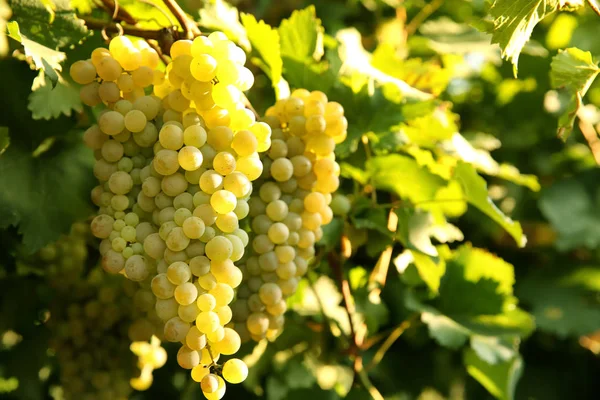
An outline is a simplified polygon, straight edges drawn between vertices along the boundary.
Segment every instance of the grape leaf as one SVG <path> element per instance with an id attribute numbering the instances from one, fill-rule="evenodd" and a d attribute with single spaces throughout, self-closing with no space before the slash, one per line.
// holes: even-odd
<path id="1" fill-rule="evenodd" d="M 517 354 L 518 346 L 518 341 L 513 338 L 489 336 L 473 335 L 470 339 L 470 345 L 480 358 L 486 362 L 493 365 L 499 363 L 510 360 L 512 358 Z"/>
<path id="2" fill-rule="evenodd" d="M 406 278 L 406 274 L 410 274 L 410 264 L 414 265 L 415 271 L 418 275 L 418 279 L 414 282 L 418 285 L 422 282 L 426 284 L 433 293 L 438 293 L 440 284 L 441 277 L 444 275 L 446 266 L 444 260 L 438 257 L 435 258 L 414 250 L 406 250 L 394 259 L 394 264 L 399 272 L 403 274 Z"/>
<path id="3" fill-rule="evenodd" d="M 18 23 L 22 34 L 30 40 L 48 48 L 52 50 L 56 50 L 66 46 L 76 44 L 89 34 L 87 28 L 82 20 L 78 18 L 71 7 L 69 0 L 53 0 L 54 10 L 50 10 L 41 1 L 33 0 L 8 0 L 13 12 L 13 20 Z M 54 12 L 54 18 L 52 18 L 52 11 Z"/>
<path id="4" fill-rule="evenodd" d="M 459 162 L 456 167 L 454 173 L 454 178 L 458 180 L 462 186 L 466 201 L 477 208 L 505 229 L 513 238 L 520 247 L 524 247 L 527 241 L 520 224 L 506 216 L 501 210 L 497 208 L 489 197 L 487 191 L 487 185 L 484 179 L 478 175 L 474 168 L 469 164 L 463 162 Z"/>
<path id="5" fill-rule="evenodd" d="M 93 0 L 70 0 L 71 7 L 76 10 L 79 14 L 88 14 L 95 8 L 95 4 Z"/>
<path id="6" fill-rule="evenodd" d="M 516 386 L 523 372 L 524 364 L 521 356 L 516 356 L 510 360 L 492 365 L 481 359 L 473 349 L 466 349 L 463 356 L 463 360 L 468 373 L 483 386 L 495 397 L 500 400 L 510 400 L 514 399 Z"/>
<path id="7" fill-rule="evenodd" d="M 558 233 L 558 239 L 555 246 L 562 252 L 584 246 L 590 249 L 596 248 L 600 243 L 600 219 L 597 214 L 598 195 L 597 190 L 597 183 L 600 178 L 600 171 L 596 169 L 591 169 L 574 176 L 558 181 L 543 191 L 539 200 L 539 207 L 541 211 L 551 224 L 553 229 Z"/>
<path id="8" fill-rule="evenodd" d="M 507 339 L 512 338 L 525 337 L 531 334 L 535 327 L 532 316 L 519 308 L 515 308 L 496 315 L 446 315 L 434 307 L 425 303 L 417 297 L 416 292 L 410 290 L 405 295 L 405 305 L 410 310 L 420 312 L 422 321 L 428 326 L 429 336 L 441 345 L 453 349 L 463 346 L 469 338 L 482 336 L 488 338 L 501 336 Z M 479 301 L 479 299 L 471 297 L 471 301 Z"/>
<path id="9" fill-rule="evenodd" d="M 312 5 L 302 10 L 295 10 L 289 18 L 282 21 L 278 29 L 281 46 L 281 52 L 283 59 L 290 58 L 310 64 L 316 60 L 319 60 L 323 53 L 322 41 L 323 30 L 320 19 L 316 18 L 315 7 Z"/>
<path id="10" fill-rule="evenodd" d="M 446 272 L 441 280 L 439 292 L 438 309 L 447 315 L 467 315 L 482 314 L 489 315 L 502 313 L 505 305 L 512 295 L 512 286 L 514 282 L 514 273 L 513 266 L 501 259 L 481 249 L 478 249 L 465 245 L 455 251 L 452 258 L 446 262 Z M 461 293 L 470 293 L 469 297 L 461 296 Z M 478 299 L 474 303 L 473 299 Z"/>
<path id="11" fill-rule="evenodd" d="M 78 138 L 75 144 L 59 141 L 55 143 L 46 151 L 36 156 L 25 148 L 14 143 L 0 156 L 0 228 L 5 228 L 10 225 L 17 226 L 19 231 L 23 236 L 23 242 L 27 251 L 33 253 L 69 230 L 72 223 L 89 215 L 90 209 L 88 201 L 90 191 L 94 181 L 91 169 L 93 160 L 91 153 Z"/>
<path id="12" fill-rule="evenodd" d="M 444 147 L 447 152 L 459 159 L 472 164 L 481 173 L 491 176 L 495 176 L 520 185 L 527 187 L 531 190 L 537 192 L 541 188 L 537 177 L 533 175 L 522 174 L 516 167 L 508 164 L 501 164 L 494 160 L 488 150 L 474 147 L 464 136 L 457 132 L 452 135 L 451 140 L 446 142 Z"/>
<path id="13" fill-rule="evenodd" d="M 39 120 L 34 120 L 28 106 L 32 85 L 37 73 L 30 68 L 28 64 L 13 58 L 0 59 L 0 91 L 12 95 L 0 97 L 0 107 L 3 111 L 0 115 L 0 126 L 7 126 L 11 132 L 11 146 L 15 143 L 24 148 L 33 151 L 45 140 L 51 137 L 62 137 L 68 134 L 77 122 L 75 116 L 69 117 L 62 115 L 58 118 L 51 121 Z"/>
<path id="14" fill-rule="evenodd" d="M 36 68 L 37 69 L 45 69 L 49 66 L 54 69 L 61 70 L 62 68 L 60 64 L 66 57 L 65 53 L 54 50 L 39 43 L 29 39 L 25 35 L 20 32 L 20 27 L 18 23 L 14 21 L 8 22 L 8 28 L 9 36 L 22 44 L 27 57 L 31 57 Z"/>
<path id="15" fill-rule="evenodd" d="M 592 333 L 600 329 L 600 304 L 595 298 L 599 291 L 591 289 L 586 285 L 581 284 L 578 279 L 572 279 L 580 272 L 581 268 L 563 276 L 553 277 L 534 275 L 520 282 L 518 294 L 522 300 L 532 306 L 532 312 L 540 329 L 553 333 L 563 338 L 570 336 L 579 336 Z M 594 279 L 588 272 L 587 279 Z M 598 282 L 596 274 L 596 283 Z"/>
<path id="16" fill-rule="evenodd" d="M 600 71 L 597 64 L 592 59 L 591 53 L 577 48 L 569 48 L 560 51 L 552 60 L 550 78 L 553 87 L 562 89 L 567 92 L 569 100 L 563 112 L 559 117 L 558 136 L 564 140 L 569 136 L 572 130 L 577 113 L 582 104 L 582 99 Z"/>
<path id="17" fill-rule="evenodd" d="M 222 0 L 204 0 L 199 12 L 200 18 L 199 24 L 204 27 L 213 30 L 218 30 L 224 32 L 229 38 L 237 43 L 246 50 L 250 50 L 250 45 L 244 28 L 240 22 L 238 9 Z"/>
<path id="18" fill-rule="evenodd" d="M 431 228 L 433 225 L 433 219 L 430 213 L 408 207 L 403 207 L 395 210 L 395 212 L 398 217 L 398 225 L 396 238 L 407 248 L 436 258 L 438 254 L 431 241 Z"/>
<path id="19" fill-rule="evenodd" d="M 48 119 L 56 118 L 62 115 L 71 116 L 72 111 L 81 112 L 83 108 L 79 94 L 79 90 L 66 80 L 61 79 L 53 88 L 49 78 L 46 78 L 44 85 L 36 89 L 30 94 L 28 108 L 32 113 L 34 119 Z"/>
<path id="20" fill-rule="evenodd" d="M 468 339 L 470 332 L 465 328 L 448 317 L 438 312 L 433 312 L 427 311 L 422 313 L 421 318 L 422 322 L 428 326 L 429 335 L 441 345 L 453 349 L 459 348 L 465 344 Z"/>
<path id="21" fill-rule="evenodd" d="M 241 14 L 241 20 L 253 49 L 258 53 L 264 62 L 265 67 L 264 70 L 271 80 L 273 87 L 277 87 L 282 76 L 283 62 L 281 56 L 280 43 L 279 34 L 277 30 L 271 27 L 263 21 L 257 21 L 253 15 L 249 14 Z"/>
<path id="22" fill-rule="evenodd" d="M 493 19 L 492 42 L 499 44 L 502 51 L 502 56 L 512 62 L 514 75 L 517 76 L 519 55 L 532 34 L 534 28 L 542 19 L 560 9 L 569 9 L 580 6 L 584 3 L 580 0 L 568 1 L 560 0 L 495 0 L 489 12 Z"/>
<path id="23" fill-rule="evenodd" d="M 392 154 L 388 155 L 374 157 L 367 161 L 366 165 L 366 169 L 370 176 L 372 184 L 377 188 L 391 191 L 403 198 L 409 199 L 414 203 L 430 200 L 434 198 L 436 191 L 446 183 L 443 179 L 438 176 L 431 173 L 425 168 L 421 166 L 413 159 L 409 157 L 397 154 Z"/>
<path id="24" fill-rule="evenodd" d="M 335 35 L 340 43 L 338 48 L 339 52 L 339 57 L 342 62 L 341 71 L 344 75 L 349 76 L 356 74 L 362 77 L 372 78 L 380 84 L 392 86 L 404 97 L 408 99 L 425 100 L 431 99 L 432 95 L 424 92 L 413 87 L 396 76 L 389 75 L 372 65 L 372 55 L 366 51 L 362 44 L 362 38 L 360 33 L 354 28 L 348 28 L 340 31 Z M 394 66 L 387 70 L 388 73 L 397 66 Z"/>
<path id="25" fill-rule="evenodd" d="M 418 58 L 412 58 L 408 60 L 404 60 L 399 57 L 395 49 L 391 44 L 383 43 L 378 46 L 373 53 L 371 61 L 371 65 L 389 76 L 402 80 L 412 87 L 437 96 L 447 87 L 451 77 L 451 70 L 445 69 L 436 62 L 432 61 L 424 61 Z"/>

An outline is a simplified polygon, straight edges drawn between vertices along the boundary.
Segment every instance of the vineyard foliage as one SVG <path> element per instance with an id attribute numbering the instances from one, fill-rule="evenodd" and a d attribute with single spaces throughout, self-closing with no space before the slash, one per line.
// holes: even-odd
<path id="1" fill-rule="evenodd" d="M 84 146 L 83 133 L 99 120 L 104 105 L 85 106 L 69 70 L 118 33 L 149 40 L 168 62 L 170 44 L 197 29 L 205 34 L 220 30 L 247 54 L 246 66 L 255 76 L 246 104 L 260 114 L 298 89 L 321 91 L 343 107 L 348 126 L 346 139 L 335 147 L 341 183 L 330 201 L 334 216 L 326 226 L 294 295 L 288 298 L 285 326 L 277 337 L 245 343 L 238 354 L 250 368 L 245 382 L 228 386 L 224 399 L 466 399 L 589 399 L 597 397 L 600 347 L 600 257 L 599 176 L 600 83 L 598 73 L 600 12 L 595 1 L 346 0 L 316 1 L 234 0 L 139 1 L 135 0 L 0 0 L 0 345 L 0 399 L 66 399 L 65 369 L 79 380 L 89 367 L 64 344 L 71 339 L 105 352 L 115 369 L 90 378 L 98 388 L 114 385 L 106 396 L 128 395 L 132 399 L 202 399 L 202 389 L 178 363 L 179 343 L 161 342 L 169 355 L 163 368 L 152 368 L 151 388 L 140 392 L 122 383 L 136 376 L 135 358 L 147 350 L 164 364 L 157 339 L 129 351 L 128 325 L 155 308 L 125 280 L 99 269 L 99 243 L 86 229 L 98 209 L 89 197 L 96 184 L 94 151 Z M 82 313 L 100 325 L 73 328 Z M 115 336 L 106 348 L 96 342 L 103 333 Z M 79 255 L 67 261 L 61 255 L 75 252 Z M 89 317 L 103 315 L 104 325 Z M 239 223 L 251 234 L 253 225 Z"/>

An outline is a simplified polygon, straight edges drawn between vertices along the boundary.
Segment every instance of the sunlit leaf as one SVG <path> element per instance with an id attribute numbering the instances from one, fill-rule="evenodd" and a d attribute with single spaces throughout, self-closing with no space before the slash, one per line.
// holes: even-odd
<path id="1" fill-rule="evenodd" d="M 494 21 L 492 33 L 492 43 L 499 44 L 504 57 L 512 62 L 515 76 L 517 75 L 519 55 L 532 34 L 534 28 L 540 21 L 560 8 L 569 8 L 573 6 L 582 6 L 582 0 L 567 2 L 560 0 L 495 0 L 489 12 Z"/>
<path id="2" fill-rule="evenodd" d="M 229 38 L 237 43 L 243 48 L 248 50 L 250 46 L 245 30 L 240 22 L 238 9 L 223 0 L 204 0 L 200 9 L 200 18 L 199 22 L 201 26 L 213 30 L 218 30 L 224 32 Z"/>
<path id="3" fill-rule="evenodd" d="M 558 136 L 564 140 L 568 137 L 572 130 L 577 113 L 582 105 L 582 99 L 600 71 L 596 62 L 593 61 L 591 53 L 583 51 L 577 48 L 569 48 L 561 51 L 552 59 L 550 75 L 552 86 L 566 90 L 570 100 L 566 107 L 566 110 L 559 118 Z"/>
<path id="4" fill-rule="evenodd" d="M 468 373 L 490 392 L 494 397 L 500 400 L 513 400 L 515 395 L 516 386 L 523 372 L 524 363 L 519 355 L 507 361 L 493 365 L 486 362 L 477 356 L 477 353 L 472 349 L 466 349 L 464 353 L 464 363 Z"/>
<path id="5" fill-rule="evenodd" d="M 455 169 L 454 176 L 462 185 L 466 200 L 501 226 L 513 237 L 517 244 L 521 247 L 525 246 L 526 242 L 526 238 L 524 235 L 520 224 L 507 217 L 501 210 L 497 208 L 489 197 L 487 191 L 487 185 L 484 179 L 479 176 L 470 164 L 460 162 Z"/>
<path id="6" fill-rule="evenodd" d="M 36 68 L 39 69 L 45 69 L 46 64 L 57 70 L 61 70 L 62 68 L 60 64 L 66 57 L 65 53 L 54 50 L 32 40 L 28 39 L 25 35 L 20 32 L 20 28 L 18 23 L 14 21 L 8 22 L 8 28 L 9 36 L 22 44 L 27 57 L 31 57 Z"/>
<path id="7" fill-rule="evenodd" d="M 273 87 L 277 88 L 282 75 L 283 62 L 281 56 L 279 34 L 277 30 L 271 27 L 263 21 L 257 21 L 253 15 L 249 14 L 241 14 L 241 20 L 246 30 L 248 38 L 253 49 L 259 54 L 265 65 L 265 72 L 272 82 Z"/>

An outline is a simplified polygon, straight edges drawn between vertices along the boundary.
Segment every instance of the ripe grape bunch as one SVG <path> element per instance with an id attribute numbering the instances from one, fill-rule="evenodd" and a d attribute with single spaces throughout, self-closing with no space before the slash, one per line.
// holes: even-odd
<path id="1" fill-rule="evenodd" d="M 332 151 L 345 137 L 347 124 L 341 106 L 317 91 L 295 90 L 289 99 L 280 100 L 268 110 L 263 121 L 257 121 L 254 112 L 244 106 L 244 92 L 251 88 L 255 78 L 245 66 L 246 53 L 220 32 L 172 43 L 170 61 L 163 72 L 158 69 L 159 56 L 143 41 L 133 42 L 123 35 L 112 38 L 108 49 L 94 49 L 89 60 L 78 61 L 70 68 L 73 79 L 82 85 L 81 98 L 89 106 L 102 105 L 97 124 L 85 131 L 84 140 L 95 153 L 94 173 L 99 182 L 92 192 L 92 200 L 99 209 L 91 224 L 91 233 L 99 239 L 103 270 L 126 277 L 154 295 L 156 315 L 164 322 L 163 339 L 182 344 L 176 357 L 180 366 L 189 370 L 208 400 L 223 398 L 226 383 L 242 383 L 249 373 L 244 361 L 233 357 L 219 365 L 220 356 L 235 356 L 244 340 L 274 338 L 282 329 L 287 297 L 294 293 L 315 252 L 314 245 L 322 235 L 321 226 L 332 220 L 331 195 L 339 185 L 339 169 Z M 250 214 L 252 221 L 243 221 Z"/>

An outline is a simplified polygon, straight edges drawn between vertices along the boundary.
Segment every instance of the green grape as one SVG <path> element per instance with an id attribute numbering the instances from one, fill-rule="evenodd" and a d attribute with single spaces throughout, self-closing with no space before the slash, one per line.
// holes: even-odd
<path id="1" fill-rule="evenodd" d="M 119 134 L 125 127 L 124 121 L 124 117 L 119 112 L 113 111 L 107 111 L 100 116 L 98 121 L 98 125 L 101 131 L 106 134 L 113 136 Z"/>
<path id="2" fill-rule="evenodd" d="M 92 62 L 83 60 L 79 60 L 72 64 L 70 68 L 70 75 L 75 82 L 79 84 L 85 85 L 90 83 L 96 79 L 96 68 Z"/>
<path id="3" fill-rule="evenodd" d="M 230 383 L 237 384 L 243 382 L 247 378 L 248 374 L 248 368 L 244 362 L 240 359 L 232 358 L 224 363 L 222 371 L 223 377 L 226 381 Z"/>
<path id="4" fill-rule="evenodd" d="M 207 54 L 199 54 L 193 58 L 190 64 L 190 70 L 193 77 L 198 80 L 204 82 L 210 81 L 215 77 L 217 68 L 217 61 L 211 56 Z"/>

